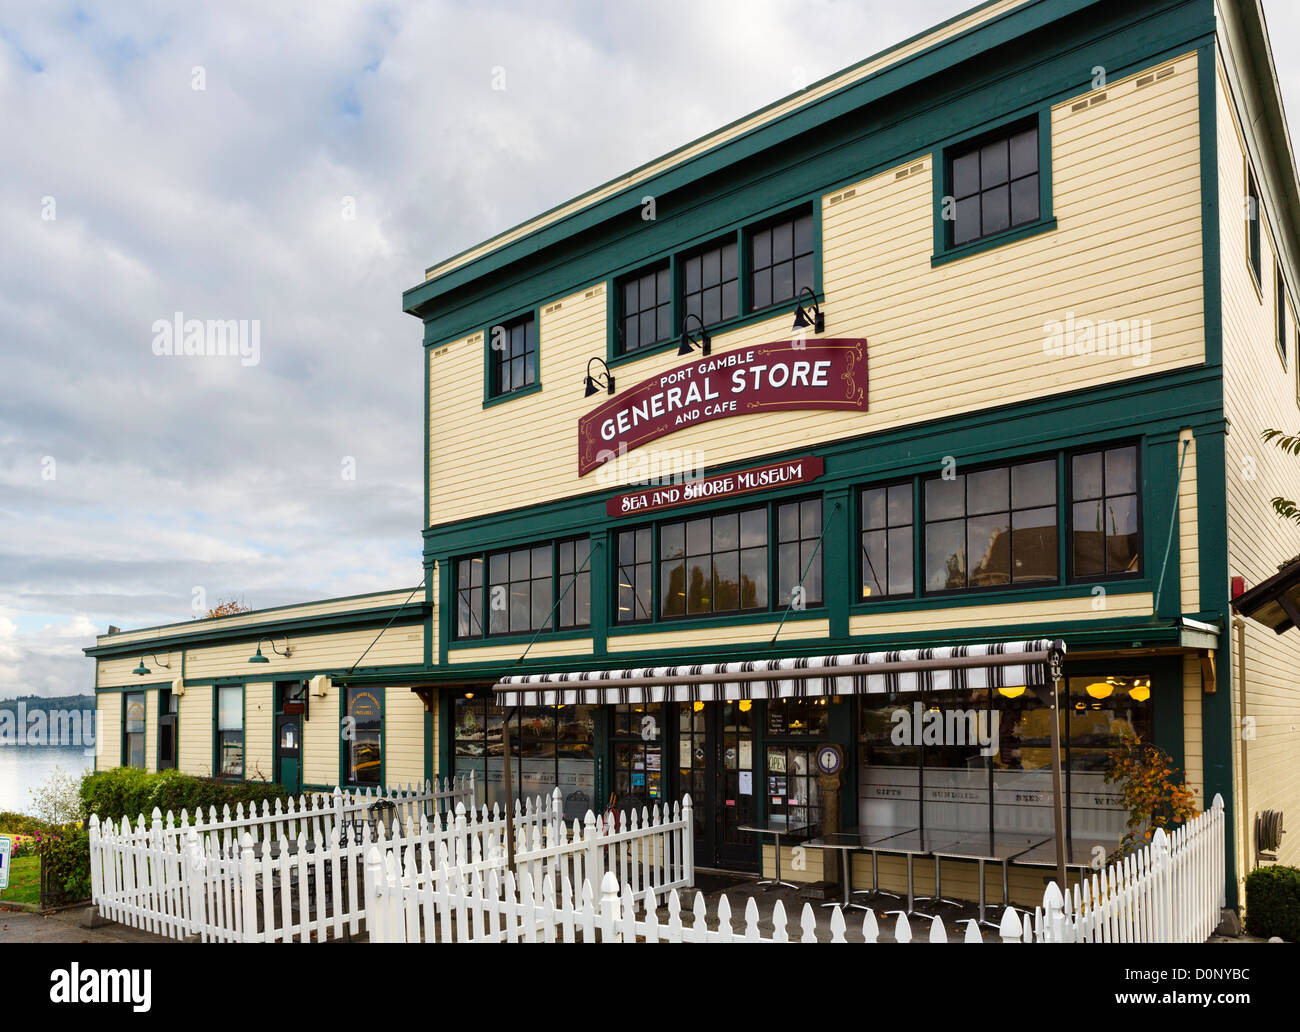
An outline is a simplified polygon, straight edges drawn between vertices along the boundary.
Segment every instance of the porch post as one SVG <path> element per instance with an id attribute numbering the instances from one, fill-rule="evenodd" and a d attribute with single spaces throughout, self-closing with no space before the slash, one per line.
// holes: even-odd
<path id="1" fill-rule="evenodd" d="M 1054 649 L 1049 654 L 1048 671 L 1051 682 L 1050 737 L 1052 760 L 1053 806 L 1058 883 L 1063 894 L 1068 888 L 1066 877 L 1066 853 L 1060 730 L 1060 691 L 1063 674 L 1063 662 L 1060 652 Z"/>

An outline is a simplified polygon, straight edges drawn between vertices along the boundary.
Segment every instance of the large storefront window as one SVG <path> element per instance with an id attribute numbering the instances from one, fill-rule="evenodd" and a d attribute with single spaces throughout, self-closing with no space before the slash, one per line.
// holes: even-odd
<path id="1" fill-rule="evenodd" d="M 820 551 L 822 529 L 822 505 L 820 497 L 802 501 L 782 504 L 777 509 L 777 530 L 778 604 L 783 607 L 796 598 L 803 605 L 820 605 L 823 600 L 822 565 L 817 561 Z"/>
<path id="2" fill-rule="evenodd" d="M 767 705 L 766 741 L 766 801 L 769 815 L 779 821 L 783 819 L 792 833 L 818 834 L 823 817 L 816 761 L 817 750 L 828 733 L 828 697 L 770 700 Z"/>
<path id="3" fill-rule="evenodd" d="M 864 600 L 912 594 L 914 582 L 913 565 L 914 542 L 913 503 L 913 486 L 911 482 L 866 489 L 860 494 L 861 518 L 861 596 Z"/>
<path id="4" fill-rule="evenodd" d="M 145 765 L 145 743 L 146 697 L 144 692 L 133 692 L 124 694 L 123 705 L 123 740 L 122 759 L 125 766 L 143 769 Z"/>
<path id="5" fill-rule="evenodd" d="M 582 820 L 588 809 L 596 810 L 594 768 L 595 723 L 598 706 L 567 706 L 517 707 L 510 729 L 511 739 L 513 798 L 522 800 L 540 796 L 549 798 L 558 786 L 561 792 L 564 820 Z M 455 703 L 454 772 L 460 774 L 473 771 L 484 788 L 484 800 L 488 806 L 507 806 L 504 790 L 504 709 L 488 697 L 458 698 Z"/>
<path id="6" fill-rule="evenodd" d="M 351 784 L 381 786 L 383 717 L 382 704 L 376 690 L 360 687 L 349 687 L 347 697 L 347 722 L 344 729 L 351 737 L 344 740 L 347 762 L 347 782 Z"/>
<path id="7" fill-rule="evenodd" d="M 1047 837 L 1053 835 L 1050 711 L 1029 688 L 1009 687 L 994 691 L 913 693 L 859 697 L 859 821 L 865 826 L 907 827 Z M 1062 740 L 1067 822 L 1075 843 L 1093 841 L 1110 849 L 1123 837 L 1127 813 L 1119 806 L 1118 789 L 1103 780 L 1108 761 L 1125 733 L 1136 733 L 1150 741 L 1152 722 L 1150 677 L 1144 674 L 1068 677 L 1068 721 L 1063 721 Z"/>
<path id="8" fill-rule="evenodd" d="M 217 738 L 218 769 L 221 777 L 240 778 L 244 777 L 244 702 L 242 685 L 226 685 L 218 688 Z"/>

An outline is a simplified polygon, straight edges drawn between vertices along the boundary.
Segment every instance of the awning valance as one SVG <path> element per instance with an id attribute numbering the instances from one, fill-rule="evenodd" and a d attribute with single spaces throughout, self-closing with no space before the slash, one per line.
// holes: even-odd
<path id="1" fill-rule="evenodd" d="M 1065 654 L 1062 641 L 1033 640 L 1017 642 L 978 644 L 689 665 L 517 675 L 502 678 L 494 687 L 498 703 L 505 705 L 557 705 L 708 701 L 999 688 L 1017 686 L 1035 687 L 1049 684 L 1048 664 L 1052 653 Z"/>

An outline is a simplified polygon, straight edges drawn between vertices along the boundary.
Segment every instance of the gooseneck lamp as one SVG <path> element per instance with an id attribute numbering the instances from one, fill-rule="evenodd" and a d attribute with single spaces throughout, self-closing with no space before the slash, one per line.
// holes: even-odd
<path id="1" fill-rule="evenodd" d="M 598 357 L 593 357 L 588 361 L 586 374 L 584 378 L 585 396 L 590 397 L 598 392 L 601 386 L 605 386 L 608 394 L 613 395 L 615 391 L 615 379 L 604 360 Z M 592 375 L 591 368 L 593 362 L 598 363 L 604 370 L 603 374 L 598 372 L 595 376 Z M 601 379 L 603 375 L 603 384 Z"/>
<path id="2" fill-rule="evenodd" d="M 678 355 L 682 357 L 689 356 L 693 348 L 698 346 L 702 354 L 708 356 L 711 350 L 711 338 L 699 316 L 694 313 L 689 313 L 683 320 Z M 699 341 L 698 345 L 692 337 L 688 326 L 689 320 L 694 320 L 699 329 Z"/>

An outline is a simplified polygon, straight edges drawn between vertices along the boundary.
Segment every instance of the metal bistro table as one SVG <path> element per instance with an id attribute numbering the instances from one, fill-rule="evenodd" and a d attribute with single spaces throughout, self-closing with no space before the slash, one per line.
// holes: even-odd
<path id="1" fill-rule="evenodd" d="M 782 835 L 797 835 L 809 830 L 809 825 L 803 824 L 791 825 L 786 817 L 773 815 L 766 824 L 744 824 L 737 827 L 738 831 L 761 835 L 772 835 L 774 840 L 775 864 L 775 878 L 760 880 L 755 884 L 762 885 L 773 885 L 797 889 L 798 885 L 781 880 L 781 865 L 780 840 Z"/>
<path id="2" fill-rule="evenodd" d="M 1103 862 L 1119 847 L 1121 840 L 1113 837 L 1104 838 L 1080 834 L 1071 836 L 1066 848 L 1066 867 L 1086 871 L 1100 868 L 1094 868 L 1094 850 L 1100 846 L 1105 852 L 1101 858 Z M 1024 865 L 1056 868 L 1056 850 L 1054 838 L 1049 838 L 1016 857 L 1014 862 Z M 1067 886 L 1060 886 L 1063 893 Z"/>
<path id="3" fill-rule="evenodd" d="M 1027 837 L 1022 835 L 966 833 L 966 837 L 935 844 L 931 851 L 935 858 L 936 867 L 936 887 L 938 884 L 938 866 L 942 858 L 977 861 L 979 884 L 978 907 L 978 925 L 996 924 L 986 919 L 985 864 L 990 861 L 1000 863 L 1002 871 L 1002 896 L 1001 905 L 1003 913 L 1009 905 L 1008 875 L 1010 862 L 1044 843 L 1051 843 L 1051 839 L 1044 840 L 1036 834 Z"/>
<path id="4" fill-rule="evenodd" d="M 898 899 L 897 894 L 879 889 L 876 845 L 913 829 L 904 826 L 850 827 L 849 828 L 805 841 L 804 846 L 838 851 L 841 879 L 841 900 L 822 904 L 822 906 L 838 906 L 842 908 L 871 909 L 867 905 L 851 902 L 852 895 L 887 895 Z M 858 851 L 869 851 L 872 858 L 872 890 L 851 890 L 849 854 Z"/>

